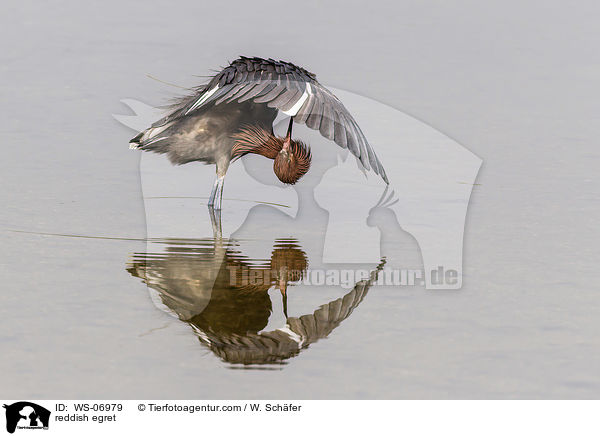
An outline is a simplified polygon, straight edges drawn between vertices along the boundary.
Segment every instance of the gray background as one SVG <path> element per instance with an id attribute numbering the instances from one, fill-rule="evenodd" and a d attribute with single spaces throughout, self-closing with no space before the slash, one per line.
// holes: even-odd
<path id="1" fill-rule="evenodd" d="M 526 1 L 274 2 L 97 2 L 57 2 L 3 2 L 1 9 L 0 92 L 2 105 L 1 210 L 0 384 L 3 397 L 24 398 L 276 398 L 597 398 L 600 391 L 597 370 L 600 365 L 598 274 L 598 139 L 600 132 L 600 7 L 597 2 Z M 174 91 L 145 77 L 146 72 L 187 87 L 240 54 L 287 59 L 318 73 L 321 81 L 375 99 L 417 117 L 461 143 L 484 160 L 471 201 L 465 235 L 465 287 L 456 293 L 385 289 L 370 297 L 328 340 L 317 343 L 281 371 L 231 371 L 200 347 L 189 328 L 152 307 L 144 286 L 123 269 L 128 254 L 145 246 L 134 241 L 87 240 L 14 233 L 10 229 L 74 234 L 145 237 L 145 223 L 138 169 L 139 154 L 126 149 L 131 132 L 110 116 L 124 111 L 121 98 L 135 98 L 158 105 Z"/>

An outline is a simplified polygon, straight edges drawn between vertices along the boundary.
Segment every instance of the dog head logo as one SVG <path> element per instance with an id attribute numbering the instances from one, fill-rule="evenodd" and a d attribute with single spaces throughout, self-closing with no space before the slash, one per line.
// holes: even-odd
<path id="1" fill-rule="evenodd" d="M 34 403 L 24 401 L 2 406 L 6 409 L 6 428 L 9 433 L 14 433 L 17 428 L 22 429 L 48 429 L 50 416 L 51 412 L 45 408 Z"/>

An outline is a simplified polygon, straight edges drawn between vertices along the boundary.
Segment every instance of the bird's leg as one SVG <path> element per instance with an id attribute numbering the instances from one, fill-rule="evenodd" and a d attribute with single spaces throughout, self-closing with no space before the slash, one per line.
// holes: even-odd
<path id="1" fill-rule="evenodd" d="M 209 207 L 213 207 L 217 188 L 218 186 L 218 178 L 217 178 L 214 183 L 212 188 L 211 193 L 209 197 L 208 204 Z"/>
<path id="2" fill-rule="evenodd" d="M 226 155 L 219 157 L 216 161 L 216 170 L 217 178 L 214 185 L 209 199 L 208 206 L 213 207 L 217 210 L 221 210 L 222 206 L 222 196 L 223 190 L 224 180 L 230 161 L 230 157 Z"/>
<path id="3" fill-rule="evenodd" d="M 222 239 L 222 235 L 221 214 L 221 210 L 217 209 L 216 211 L 213 207 L 209 207 L 209 213 L 211 221 L 214 240 L 218 240 Z"/>
<path id="4" fill-rule="evenodd" d="M 218 176 L 213 186 L 209 199 L 208 203 L 208 207 L 220 210 L 222 205 L 222 195 L 225 175 L 222 176 Z"/>
<path id="5" fill-rule="evenodd" d="M 217 178 L 217 182 L 218 184 L 214 203 L 214 207 L 215 209 L 220 211 L 222 207 L 222 196 L 225 176 L 224 175 L 222 176 Z"/>

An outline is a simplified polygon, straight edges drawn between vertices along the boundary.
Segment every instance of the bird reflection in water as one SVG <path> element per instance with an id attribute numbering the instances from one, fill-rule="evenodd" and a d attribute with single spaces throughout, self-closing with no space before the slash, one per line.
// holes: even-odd
<path id="1" fill-rule="evenodd" d="M 155 243 L 166 245 L 161 253 L 135 253 L 127 269 L 133 276 L 141 278 L 148 287 L 155 303 L 191 326 L 202 343 L 225 362 L 247 368 L 267 364 L 283 364 L 288 359 L 297 355 L 311 344 L 329 335 L 361 303 L 383 266 L 383 262 L 370 274 L 370 278 L 357 283 L 353 289 L 344 296 L 319 307 L 312 313 L 296 317 L 287 317 L 287 288 L 302 279 L 308 267 L 308 259 L 298 242 L 293 239 L 275 240 L 269 259 L 251 259 L 241 254 L 240 241 L 219 238 L 197 240 L 162 240 Z M 286 325 L 279 329 L 264 331 L 273 310 L 268 292 L 272 287 L 281 290 Z"/>

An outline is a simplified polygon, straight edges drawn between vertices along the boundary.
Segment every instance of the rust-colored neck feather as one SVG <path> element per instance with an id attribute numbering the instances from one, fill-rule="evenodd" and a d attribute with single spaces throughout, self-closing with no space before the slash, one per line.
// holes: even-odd
<path id="1" fill-rule="evenodd" d="M 285 138 L 277 137 L 263 128 L 255 126 L 246 126 L 237 133 L 232 136 L 235 141 L 232 151 L 232 160 L 250 153 L 258 154 L 274 160 L 274 171 L 277 176 L 283 183 L 290 184 L 295 184 L 309 170 L 311 162 L 311 153 L 309 147 L 300 141 L 291 140 L 289 136 Z"/>
<path id="2" fill-rule="evenodd" d="M 238 132 L 232 136 L 235 141 L 232 151 L 232 160 L 243 156 L 250 153 L 259 154 L 273 160 L 281 150 L 284 142 L 263 128 L 255 126 L 245 126 Z"/>

